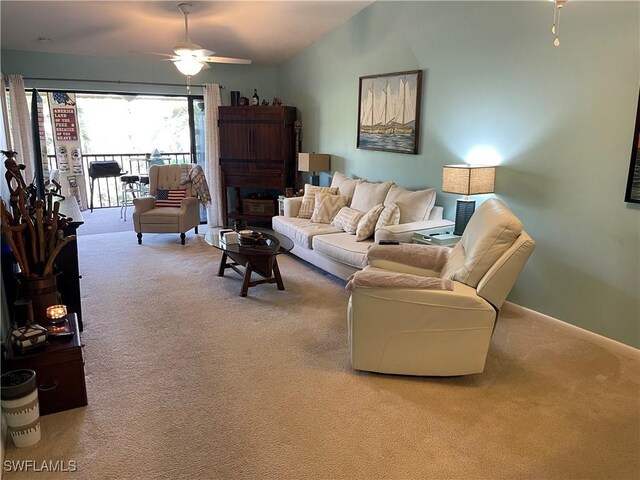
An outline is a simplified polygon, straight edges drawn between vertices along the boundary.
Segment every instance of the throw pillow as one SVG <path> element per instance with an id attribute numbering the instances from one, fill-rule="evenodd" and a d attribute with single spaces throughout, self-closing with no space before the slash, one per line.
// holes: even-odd
<path id="1" fill-rule="evenodd" d="M 337 194 L 337 188 L 326 187 L 322 187 L 306 184 L 305 187 L 305 191 L 300 209 L 298 214 L 298 218 L 303 218 L 310 219 L 314 211 L 315 203 L 315 194 L 321 192 L 333 194 Z"/>
<path id="2" fill-rule="evenodd" d="M 331 187 L 338 188 L 338 194 L 348 197 L 349 203 L 354 194 L 355 189 L 358 183 L 362 182 L 362 179 L 358 179 L 350 178 L 346 176 L 339 172 L 335 172 L 332 178 Z"/>
<path id="3" fill-rule="evenodd" d="M 358 224 L 363 215 L 363 213 L 349 207 L 344 207 L 340 209 L 340 210 L 333 220 L 332 225 L 336 227 L 341 229 L 347 233 L 351 234 L 355 234 L 357 229 Z"/>
<path id="4" fill-rule="evenodd" d="M 394 182 L 377 183 L 379 184 L 362 181 L 356 185 L 352 200 L 350 207 L 361 212 L 365 213 L 371 210 L 375 206 L 384 202 L 386 196 L 393 183 Z"/>
<path id="5" fill-rule="evenodd" d="M 384 202 L 385 206 L 393 202 L 398 205 L 400 212 L 400 223 L 405 223 L 421 221 L 428 219 L 430 213 L 435 203 L 436 192 L 436 188 L 414 191 L 405 189 L 394 184 L 388 192 Z"/>
<path id="6" fill-rule="evenodd" d="M 400 210 L 398 206 L 395 201 L 384 207 L 384 208 L 380 214 L 375 226 L 375 230 L 387 226 L 392 225 L 396 225 L 400 223 Z"/>
<path id="7" fill-rule="evenodd" d="M 155 207 L 180 207 L 182 201 L 186 196 L 186 189 L 157 189 L 155 196 Z"/>
<path id="8" fill-rule="evenodd" d="M 311 217 L 311 222 L 329 224 L 334 218 L 341 208 L 347 205 L 348 201 L 348 197 L 340 195 L 333 195 L 329 193 L 321 192 L 315 194 L 315 205 L 313 213 Z"/>
<path id="9" fill-rule="evenodd" d="M 361 218 L 357 226 L 356 233 L 356 241 L 362 241 L 370 237 L 374 234 L 376 224 L 380 215 L 384 208 L 385 207 L 381 204 L 374 207 Z"/>

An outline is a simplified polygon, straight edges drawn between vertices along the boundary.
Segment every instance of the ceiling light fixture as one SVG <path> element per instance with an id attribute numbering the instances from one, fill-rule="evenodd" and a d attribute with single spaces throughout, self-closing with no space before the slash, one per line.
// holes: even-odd
<path id="1" fill-rule="evenodd" d="M 190 56 L 182 56 L 181 58 L 173 61 L 177 69 L 183 74 L 187 76 L 192 76 L 197 74 L 201 71 L 204 66 L 201 62 Z"/>
<path id="2" fill-rule="evenodd" d="M 552 36 L 553 34 L 555 38 L 553 43 L 554 47 L 560 46 L 559 34 L 560 26 L 560 16 L 561 10 L 564 5 L 569 0 L 549 0 L 554 2 L 554 13 L 553 24 L 551 30 Z"/>

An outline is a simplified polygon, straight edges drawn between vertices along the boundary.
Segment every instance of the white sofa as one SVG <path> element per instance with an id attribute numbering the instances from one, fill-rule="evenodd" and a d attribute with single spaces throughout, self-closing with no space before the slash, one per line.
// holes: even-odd
<path id="1" fill-rule="evenodd" d="M 347 233 L 332 224 L 314 222 L 307 218 L 298 218 L 304 197 L 292 197 L 284 200 L 284 214 L 272 218 L 273 229 L 291 239 L 295 243 L 292 253 L 314 265 L 342 279 L 346 279 L 352 274 L 364 268 L 367 264 L 366 254 L 370 246 L 380 240 L 394 240 L 409 243 L 414 232 L 430 228 L 453 227 L 453 222 L 443 219 L 443 208 L 435 205 L 435 188 L 419 191 L 409 191 L 390 182 L 376 184 L 359 179 L 352 179 L 336 172 L 333 177 L 331 186 L 338 190 L 338 194 L 349 198 L 348 206 L 364 213 L 377 204 L 381 203 L 386 206 L 395 201 L 400 210 L 399 224 L 378 227 L 372 237 L 362 241 L 356 241 L 356 235 Z"/>

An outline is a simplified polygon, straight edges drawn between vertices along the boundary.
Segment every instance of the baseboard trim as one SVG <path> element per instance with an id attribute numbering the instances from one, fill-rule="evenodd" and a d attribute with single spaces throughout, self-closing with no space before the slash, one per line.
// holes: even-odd
<path id="1" fill-rule="evenodd" d="M 511 310 L 524 312 L 535 317 L 538 317 L 542 320 L 552 322 L 558 326 L 572 331 L 582 337 L 599 344 L 607 345 L 611 348 L 617 349 L 624 353 L 636 357 L 640 357 L 640 350 L 634 347 L 604 336 L 574 325 L 550 316 L 528 308 L 508 301 L 504 302 Z"/>

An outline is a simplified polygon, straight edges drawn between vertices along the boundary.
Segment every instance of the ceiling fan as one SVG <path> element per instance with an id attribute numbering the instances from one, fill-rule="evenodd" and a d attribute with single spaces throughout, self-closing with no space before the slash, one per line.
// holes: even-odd
<path id="1" fill-rule="evenodd" d="M 210 68 L 208 63 L 245 64 L 251 64 L 251 60 L 237 58 L 217 56 L 212 50 L 205 49 L 191 41 L 189 37 L 188 16 L 192 9 L 192 4 L 188 3 L 179 3 L 178 8 L 184 16 L 185 28 L 185 40 L 175 45 L 173 50 L 174 54 L 156 54 L 170 57 L 169 60 L 173 61 L 177 69 L 183 74 L 189 77 L 197 74 L 204 68 Z"/>

